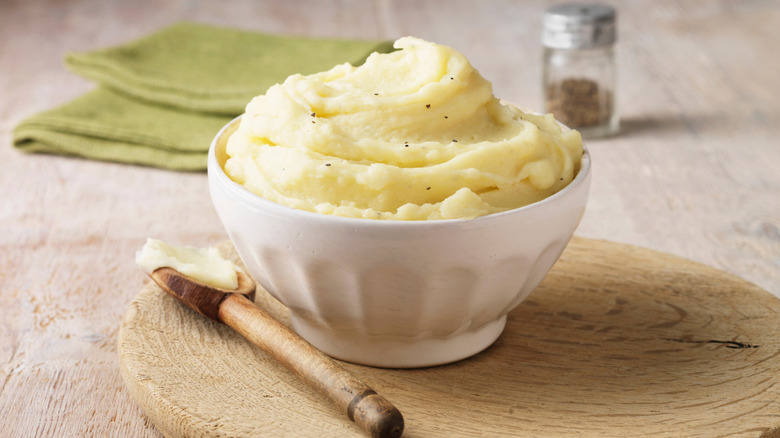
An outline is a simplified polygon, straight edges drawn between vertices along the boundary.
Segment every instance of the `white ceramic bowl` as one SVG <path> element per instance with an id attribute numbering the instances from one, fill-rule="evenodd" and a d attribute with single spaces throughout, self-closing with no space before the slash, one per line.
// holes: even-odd
<path id="1" fill-rule="evenodd" d="M 578 175 L 565 189 L 542 201 L 509 211 L 468 220 L 396 221 L 345 218 L 297 210 L 261 198 L 231 180 L 224 172 L 226 140 L 239 124 L 235 120 L 220 131 L 209 148 L 208 177 L 213 204 L 233 244 L 255 280 L 290 309 L 291 325 L 300 335 L 326 354 L 346 361 L 380 367 L 419 367 L 448 363 L 474 355 L 493 343 L 502 334 L 507 314 L 532 292 L 560 256 L 584 213 L 589 191 L 591 163 L 586 149 Z"/>

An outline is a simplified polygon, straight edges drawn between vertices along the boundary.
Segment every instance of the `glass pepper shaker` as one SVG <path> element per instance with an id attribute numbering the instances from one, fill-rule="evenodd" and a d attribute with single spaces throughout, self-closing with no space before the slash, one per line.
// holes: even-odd
<path id="1" fill-rule="evenodd" d="M 603 5 L 567 4 L 548 8 L 543 17 L 542 43 L 544 47 L 543 62 L 543 82 L 544 104 L 546 112 L 551 113 L 562 123 L 579 131 L 586 138 L 611 135 L 619 130 L 619 122 L 615 102 L 616 72 L 614 46 L 616 39 L 616 12 L 612 7 Z"/>

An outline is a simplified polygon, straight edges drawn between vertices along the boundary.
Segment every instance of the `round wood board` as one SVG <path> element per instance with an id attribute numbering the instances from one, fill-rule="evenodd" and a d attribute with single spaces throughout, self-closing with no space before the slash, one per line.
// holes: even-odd
<path id="1" fill-rule="evenodd" d="M 780 437 L 780 300 L 760 288 L 731 275 L 691 261 L 637 247 L 576 237 L 540 286 L 509 315 L 506 329 L 497 342 L 478 355 L 453 364 L 421 369 L 378 369 L 346 363 L 342 364 L 396 405 L 406 417 L 405 437 L 510 436 L 558 437 L 563 436 L 621 437 L 628 436 L 714 436 Z M 151 283 L 141 291 L 128 310 L 121 325 L 118 349 L 122 375 L 137 403 L 166 437 L 258 436 L 333 437 L 363 436 L 361 431 L 320 396 L 302 385 L 287 371 L 226 326 L 209 321 L 175 301 Z M 286 309 L 260 289 L 256 303 L 287 324 Z M 224 243 L 221 250 L 237 260 L 230 243 Z"/>

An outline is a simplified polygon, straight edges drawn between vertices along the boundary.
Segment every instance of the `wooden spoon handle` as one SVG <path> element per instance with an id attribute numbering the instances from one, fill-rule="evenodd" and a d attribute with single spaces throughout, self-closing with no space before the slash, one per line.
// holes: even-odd
<path id="1" fill-rule="evenodd" d="M 399 437 L 403 431 L 404 423 L 401 413 L 388 401 L 295 333 L 265 312 L 245 297 L 237 294 L 229 294 L 219 307 L 219 319 L 270 355 L 312 387 L 332 400 L 337 406 L 344 413 L 362 429 L 374 437 Z"/>

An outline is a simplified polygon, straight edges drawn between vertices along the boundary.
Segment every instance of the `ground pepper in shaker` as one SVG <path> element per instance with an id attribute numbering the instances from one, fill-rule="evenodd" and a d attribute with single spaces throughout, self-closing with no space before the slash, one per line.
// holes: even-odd
<path id="1" fill-rule="evenodd" d="M 616 12 L 612 7 L 603 5 L 566 4 L 548 8 L 543 17 L 542 43 L 544 47 L 543 62 L 543 82 L 544 104 L 546 112 L 551 113 L 562 123 L 581 132 L 583 137 L 590 138 L 615 134 L 620 127 L 615 102 L 615 91 L 616 73 L 614 47 L 616 39 Z"/>

